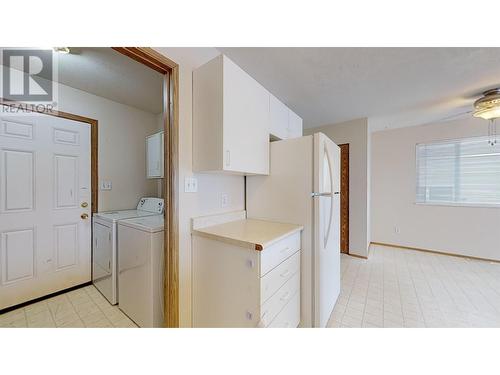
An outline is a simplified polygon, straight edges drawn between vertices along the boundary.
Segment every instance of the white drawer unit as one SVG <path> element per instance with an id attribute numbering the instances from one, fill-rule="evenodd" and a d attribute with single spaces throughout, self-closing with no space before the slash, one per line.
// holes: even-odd
<path id="1" fill-rule="evenodd" d="M 287 304 L 274 319 L 267 327 L 270 328 L 290 328 L 299 326 L 300 320 L 299 315 L 295 312 L 300 309 L 300 294 L 298 291 L 290 300 Z"/>
<path id="2" fill-rule="evenodd" d="M 298 250 L 297 252 L 277 266 L 271 271 L 261 278 L 261 302 L 265 302 L 267 300 L 292 276 L 300 271 L 300 253 Z"/>
<path id="3" fill-rule="evenodd" d="M 288 303 L 295 295 L 300 289 L 300 273 L 295 273 L 297 274 L 292 275 L 290 279 L 286 281 L 284 285 L 274 294 L 265 302 L 261 306 L 261 313 L 260 317 L 261 321 L 261 325 L 268 326 L 273 320 L 285 307 Z"/>
<path id="4" fill-rule="evenodd" d="M 261 253 L 261 260 L 260 275 L 263 276 L 282 262 L 300 249 L 300 234 L 298 232 L 278 242 L 266 249 L 266 251 Z"/>
<path id="5" fill-rule="evenodd" d="M 301 226 L 256 220 L 244 219 L 202 228 L 197 227 L 193 220 L 193 296 L 193 327 L 270 327 L 278 318 L 281 326 L 297 327 L 300 322 L 300 260 Z"/>

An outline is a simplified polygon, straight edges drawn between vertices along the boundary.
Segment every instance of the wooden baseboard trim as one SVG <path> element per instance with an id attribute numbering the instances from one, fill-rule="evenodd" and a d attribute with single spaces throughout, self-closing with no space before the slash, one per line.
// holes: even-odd
<path id="1" fill-rule="evenodd" d="M 484 261 L 498 263 L 500 263 L 500 260 L 470 256 L 434 250 L 421 248 L 412 247 L 394 244 L 383 243 L 377 242 L 371 242 L 370 245 L 376 245 L 394 248 L 398 248 L 403 249 L 412 250 L 434 254 L 451 256 L 468 259 Z"/>
<path id="2" fill-rule="evenodd" d="M 346 255 L 358 258 L 367 260 L 369 258 L 366 256 L 361 256 L 361 255 L 346 253 L 348 254 L 343 253 Z"/>

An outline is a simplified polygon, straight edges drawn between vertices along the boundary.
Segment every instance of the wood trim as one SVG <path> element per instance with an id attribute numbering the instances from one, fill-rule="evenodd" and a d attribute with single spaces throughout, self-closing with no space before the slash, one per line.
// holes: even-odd
<path id="1" fill-rule="evenodd" d="M 151 48 L 141 47 L 111 47 L 116 51 L 121 53 L 155 70 L 162 74 L 166 74 L 171 72 L 171 70 L 179 68 L 177 64 L 163 55 Z"/>
<path id="2" fill-rule="evenodd" d="M 368 258 L 367 256 L 363 256 L 355 254 L 350 253 L 346 253 L 348 254 L 344 254 L 346 255 L 358 258 L 367 260 Z"/>
<path id="3" fill-rule="evenodd" d="M 376 245 L 388 247 L 408 250 L 412 250 L 429 253 L 440 255 L 444 255 L 456 257 L 460 258 L 476 260 L 489 262 L 500 263 L 500 260 L 470 256 L 463 255 L 454 253 L 434 250 L 400 245 L 392 244 L 377 242 L 370 242 L 371 245 Z"/>
<path id="4" fill-rule="evenodd" d="M 139 47 L 111 47 L 116 51 L 121 53 L 159 72 L 164 75 L 164 90 L 165 94 L 164 109 L 164 131 L 166 136 L 164 151 L 164 170 L 165 182 L 163 186 L 164 199 L 166 200 L 165 227 L 165 267 L 164 314 L 166 327 L 179 327 L 179 256 L 178 189 L 178 140 L 179 118 L 179 68 L 176 63 L 151 48 Z"/>
<path id="5" fill-rule="evenodd" d="M 45 107 L 39 106 L 32 107 L 21 102 L 11 101 L 0 97 L 0 105 L 12 107 L 17 107 L 22 106 L 23 110 L 71 120 L 86 123 L 91 126 L 91 150 L 90 148 L 91 156 L 91 212 L 94 213 L 98 211 L 98 120 L 66 112 L 54 110 L 38 110 L 41 109 L 45 109 Z"/>
<path id="6" fill-rule="evenodd" d="M 341 253 L 349 254 L 349 181 L 349 171 L 350 163 L 349 144 L 341 144 L 339 145 L 341 153 L 340 156 L 341 164 L 340 169 L 341 181 L 340 214 L 341 221 L 340 224 L 340 245 Z"/>

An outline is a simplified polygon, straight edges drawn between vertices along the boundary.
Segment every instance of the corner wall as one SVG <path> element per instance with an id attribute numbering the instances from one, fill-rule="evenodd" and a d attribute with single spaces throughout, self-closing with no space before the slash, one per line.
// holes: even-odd
<path id="1" fill-rule="evenodd" d="M 191 268 L 191 218 L 193 217 L 244 209 L 244 178 L 240 176 L 235 176 L 219 174 L 204 174 L 200 173 L 194 174 L 192 170 L 192 74 L 193 70 L 220 54 L 215 48 L 154 48 L 159 52 L 179 64 L 179 183 L 178 187 L 179 195 L 179 274 L 180 288 L 179 292 L 180 314 L 180 327 L 191 327 L 192 323 Z M 194 175 L 198 180 L 198 193 L 184 193 L 184 178 Z M 229 194 L 229 204 L 223 210 L 220 206 L 222 192 Z"/>
<path id="2" fill-rule="evenodd" d="M 368 120 L 364 118 L 341 123 L 334 124 L 313 128 L 308 128 L 304 129 L 304 135 L 313 134 L 317 132 L 321 132 L 325 134 L 337 144 L 342 144 L 349 143 L 350 158 L 349 175 L 350 180 L 349 183 L 350 197 L 349 204 L 349 250 L 350 254 L 358 255 L 363 257 L 367 257 L 370 240 L 370 219 L 369 210 L 370 190 L 369 178 L 370 173 L 369 162 L 369 143 Z"/>

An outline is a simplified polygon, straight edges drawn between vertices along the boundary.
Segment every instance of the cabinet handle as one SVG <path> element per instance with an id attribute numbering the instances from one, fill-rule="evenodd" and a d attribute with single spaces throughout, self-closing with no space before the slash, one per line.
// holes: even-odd
<path id="1" fill-rule="evenodd" d="M 284 273 L 280 274 L 281 277 L 285 277 L 289 275 L 290 273 L 291 272 L 287 269 Z"/>
<path id="2" fill-rule="evenodd" d="M 286 246 L 288 247 L 286 247 L 279 252 L 281 253 L 285 253 L 289 251 L 290 249 L 290 247 Z"/>
<path id="3" fill-rule="evenodd" d="M 287 291 L 281 298 L 282 301 L 284 301 L 288 300 L 290 296 L 290 292 Z"/>

